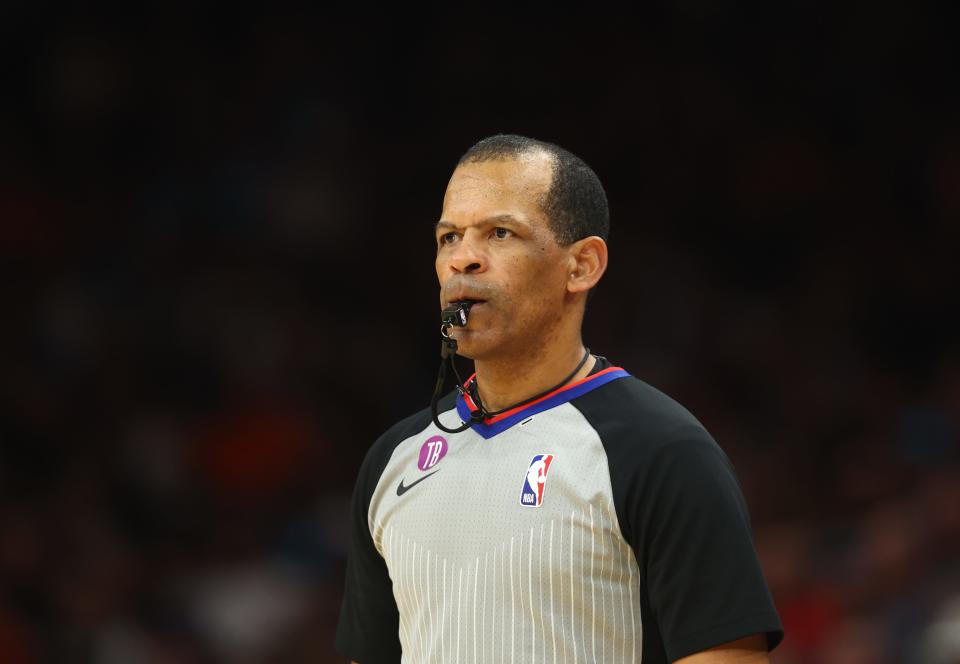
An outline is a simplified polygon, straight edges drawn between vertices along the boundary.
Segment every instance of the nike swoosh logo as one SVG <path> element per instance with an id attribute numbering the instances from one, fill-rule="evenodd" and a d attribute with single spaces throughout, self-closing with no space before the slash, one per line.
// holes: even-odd
<path id="1" fill-rule="evenodd" d="M 398 497 L 401 496 L 415 486 L 421 482 L 429 478 L 439 472 L 439 469 L 423 477 L 408 485 L 404 486 L 404 482 L 403 477 L 397 488 L 396 492 Z"/>

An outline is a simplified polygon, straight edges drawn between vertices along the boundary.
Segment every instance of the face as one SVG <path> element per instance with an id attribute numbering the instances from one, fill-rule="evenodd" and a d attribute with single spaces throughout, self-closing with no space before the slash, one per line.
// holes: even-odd
<path id="1" fill-rule="evenodd" d="M 532 155 L 524 158 L 463 164 L 454 171 L 446 190 L 441 218 L 436 227 L 436 269 L 439 281 L 441 308 L 459 300 L 479 300 L 471 309 L 467 328 L 452 328 L 451 335 L 457 339 L 460 354 L 475 359 L 503 356 L 540 347 L 568 314 L 569 296 L 566 287 L 572 260 L 568 251 L 557 243 L 538 202 L 549 189 L 552 177 L 551 163 L 546 155 Z"/>

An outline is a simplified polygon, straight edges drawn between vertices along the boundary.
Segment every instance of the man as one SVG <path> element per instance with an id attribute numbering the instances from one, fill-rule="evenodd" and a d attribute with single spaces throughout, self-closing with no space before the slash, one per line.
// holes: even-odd
<path id="1" fill-rule="evenodd" d="M 438 405 L 439 428 L 428 408 L 395 425 L 373 444 L 360 471 L 353 502 L 351 549 L 337 647 L 358 664 L 404 662 L 682 662 L 687 663 L 768 662 L 767 652 L 782 639 L 782 629 L 753 549 L 748 512 L 728 459 L 696 419 L 673 400 L 584 348 L 580 332 L 588 294 L 607 266 L 608 209 L 605 193 L 594 172 L 576 156 L 554 145 L 516 136 L 495 136 L 479 142 L 464 155 L 449 182 L 436 232 L 441 307 L 469 303 L 467 325 L 449 328 L 461 355 L 474 360 L 476 372 L 464 390 L 448 394 Z"/>

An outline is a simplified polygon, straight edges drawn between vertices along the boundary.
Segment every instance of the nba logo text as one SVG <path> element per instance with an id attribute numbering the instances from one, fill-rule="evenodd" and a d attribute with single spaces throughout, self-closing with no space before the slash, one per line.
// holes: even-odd
<path id="1" fill-rule="evenodd" d="M 553 454 L 539 454 L 534 456 L 525 474 L 520 499 L 520 505 L 527 507 L 538 507 L 542 505 L 547 474 L 554 458 Z"/>

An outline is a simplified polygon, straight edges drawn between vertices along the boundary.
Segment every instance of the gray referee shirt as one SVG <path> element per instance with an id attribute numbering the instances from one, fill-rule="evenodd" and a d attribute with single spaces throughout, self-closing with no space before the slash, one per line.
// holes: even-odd
<path id="1" fill-rule="evenodd" d="M 729 461 L 699 422 L 676 402 L 600 357 L 588 378 L 455 435 L 437 430 L 427 409 L 395 425 L 373 444 L 361 469 L 353 499 L 352 541 L 337 639 L 338 650 L 360 664 L 485 662 L 665 663 L 752 634 L 765 633 L 772 649 L 784 634 L 757 561 L 746 504 Z M 450 429 L 468 419 L 473 402 L 453 393 L 442 402 L 440 421 Z"/>

